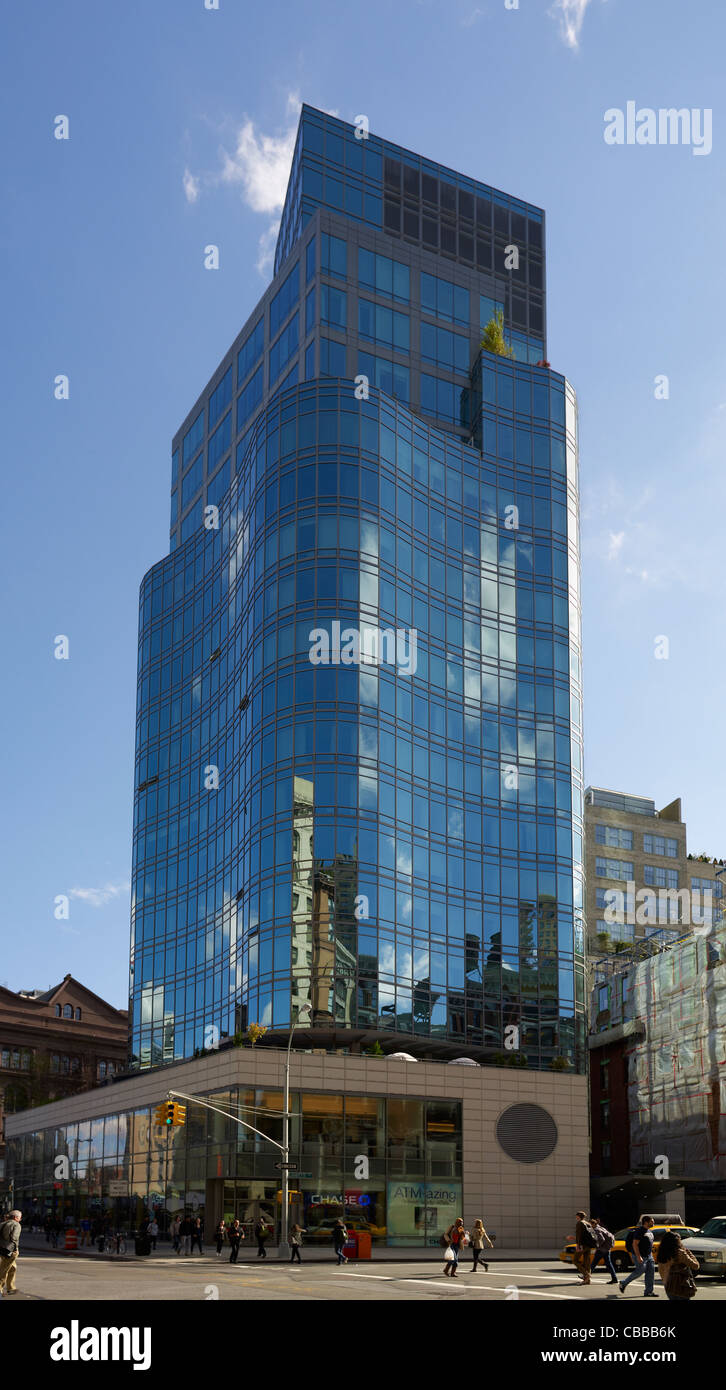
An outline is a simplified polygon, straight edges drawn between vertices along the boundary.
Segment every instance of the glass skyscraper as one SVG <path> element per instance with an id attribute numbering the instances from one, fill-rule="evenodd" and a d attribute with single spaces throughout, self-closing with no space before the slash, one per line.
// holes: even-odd
<path id="1" fill-rule="evenodd" d="M 546 361 L 543 211 L 308 107 L 303 108 L 279 236 L 273 280 L 172 441 L 171 552 L 145 575 L 140 600 L 130 998 L 133 1067 L 142 1068 L 191 1057 L 258 1023 L 281 1041 L 297 1021 L 296 1045 L 360 1049 L 379 1039 L 387 1051 L 584 1072 L 581 668 L 576 404 L 573 389 Z M 481 350 L 482 329 L 500 310 L 513 358 Z"/>

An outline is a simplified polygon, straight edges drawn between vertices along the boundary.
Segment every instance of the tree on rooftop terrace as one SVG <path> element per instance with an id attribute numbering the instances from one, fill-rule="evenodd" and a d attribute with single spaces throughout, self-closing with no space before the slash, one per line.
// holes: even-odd
<path id="1" fill-rule="evenodd" d="M 503 311 L 499 310 L 490 319 L 484 329 L 480 345 L 481 348 L 500 356 L 513 358 L 514 354 L 512 349 L 506 342 L 504 336 Z"/>

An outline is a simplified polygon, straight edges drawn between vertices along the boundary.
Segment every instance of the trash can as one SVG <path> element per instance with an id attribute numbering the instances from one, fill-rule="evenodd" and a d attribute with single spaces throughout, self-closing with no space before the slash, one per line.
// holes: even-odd
<path id="1" fill-rule="evenodd" d="M 343 1252 L 347 1259 L 358 1259 L 358 1246 L 359 1236 L 356 1231 L 349 1231 L 344 1247 Z"/>
<path id="2" fill-rule="evenodd" d="M 357 1243 L 358 1247 L 357 1256 L 358 1259 L 371 1259 L 371 1236 L 369 1232 L 365 1231 L 357 1231 Z"/>
<path id="3" fill-rule="evenodd" d="M 151 1241 L 148 1235 L 144 1235 L 135 1237 L 135 1253 L 139 1256 L 148 1256 L 151 1252 Z"/>

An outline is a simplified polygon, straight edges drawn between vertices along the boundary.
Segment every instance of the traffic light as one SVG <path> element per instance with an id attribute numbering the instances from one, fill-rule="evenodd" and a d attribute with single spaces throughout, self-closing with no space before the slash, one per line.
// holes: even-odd
<path id="1" fill-rule="evenodd" d="M 154 1114 L 154 1121 L 157 1126 L 170 1127 L 183 1126 L 186 1121 L 186 1106 L 169 1100 L 155 1107 Z"/>

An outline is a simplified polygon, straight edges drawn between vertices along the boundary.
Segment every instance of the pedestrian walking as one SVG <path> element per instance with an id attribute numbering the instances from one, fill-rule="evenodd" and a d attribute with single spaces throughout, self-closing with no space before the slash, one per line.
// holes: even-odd
<path id="1" fill-rule="evenodd" d="M 155 1251 L 159 1234 L 159 1227 L 155 1218 L 152 1218 L 148 1228 L 148 1235 L 151 1242 L 152 1249 Z"/>
<path id="2" fill-rule="evenodd" d="M 194 1252 L 195 1244 L 198 1245 L 199 1253 L 203 1255 L 203 1224 L 201 1218 L 197 1217 L 193 1224 L 191 1236 L 191 1249 L 190 1253 Z"/>
<path id="3" fill-rule="evenodd" d="M 485 1271 L 488 1271 L 488 1264 L 483 1258 L 483 1253 L 484 1247 L 493 1248 L 493 1244 L 484 1227 L 481 1219 L 477 1219 L 474 1224 L 470 1238 L 470 1242 L 473 1254 L 473 1272 L 477 1271 L 479 1260 L 483 1264 Z"/>
<path id="4" fill-rule="evenodd" d="M 295 1223 L 290 1230 L 289 1241 L 291 1253 L 290 1262 L 296 1262 L 301 1263 L 301 1258 L 300 1251 L 302 1243 L 302 1236 L 306 1231 L 299 1224 Z"/>
<path id="5" fill-rule="evenodd" d="M 348 1232 L 342 1219 L 338 1218 L 334 1225 L 332 1235 L 334 1249 L 338 1260 L 338 1264 L 347 1263 L 347 1258 L 344 1254 L 344 1247 L 348 1237 Z"/>
<path id="6" fill-rule="evenodd" d="M 180 1236 L 180 1253 L 183 1255 L 191 1255 L 191 1238 L 193 1229 L 192 1222 L 189 1216 L 185 1215 L 181 1221 L 179 1234 Z"/>
<path id="7" fill-rule="evenodd" d="M 216 1249 L 217 1257 L 221 1256 L 226 1234 L 226 1226 L 223 1218 L 221 1219 L 217 1226 L 215 1231 Z"/>
<path id="8" fill-rule="evenodd" d="M 588 1221 L 586 1213 L 579 1210 L 576 1214 L 576 1229 L 575 1233 L 576 1255 L 576 1266 L 583 1284 L 591 1284 L 590 1270 L 592 1258 L 597 1244 L 594 1230 L 592 1224 Z"/>
<path id="9" fill-rule="evenodd" d="M 269 1234 L 267 1225 L 262 1216 L 260 1216 L 255 1225 L 254 1231 L 258 1246 L 258 1258 L 267 1258 L 267 1253 L 265 1246 Z"/>
<path id="10" fill-rule="evenodd" d="M 447 1245 L 447 1251 L 452 1253 L 446 1261 L 444 1267 L 444 1273 L 453 1277 L 457 1277 L 459 1256 L 464 1246 L 468 1241 L 468 1233 L 465 1229 L 463 1220 L 460 1216 L 448 1229 L 445 1234 Z"/>
<path id="11" fill-rule="evenodd" d="M 84 1247 L 90 1243 L 90 1228 L 91 1224 L 88 1217 L 83 1217 L 80 1222 L 80 1233 L 79 1246 Z"/>
<path id="12" fill-rule="evenodd" d="M 590 1274 L 593 1271 L 601 1258 L 611 1275 L 609 1283 L 613 1284 L 617 1283 L 617 1277 L 611 1253 L 616 1238 L 603 1224 L 597 1217 L 591 1217 L 591 1224 L 596 1241 L 596 1245 L 590 1267 Z"/>
<path id="13" fill-rule="evenodd" d="M 237 1263 L 240 1242 L 244 1239 L 244 1232 L 237 1218 L 228 1227 L 227 1233 L 231 1249 L 230 1259 L 230 1263 Z M 218 1242 L 218 1253 L 222 1252 Z M 224 1233 L 224 1224 L 222 1221 L 221 1225 Z M 218 1241 L 219 1243 L 219 1231 L 218 1233 Z"/>
<path id="14" fill-rule="evenodd" d="M 624 1293 L 627 1286 L 635 1279 L 644 1276 L 645 1287 L 644 1292 L 644 1297 L 658 1297 L 654 1290 L 655 1266 L 653 1256 L 653 1241 L 652 1228 L 654 1224 L 652 1216 L 643 1216 L 632 1237 L 632 1252 L 636 1262 L 634 1270 L 623 1280 L 619 1284 L 620 1293 Z"/>
<path id="15" fill-rule="evenodd" d="M 681 1238 L 676 1232 L 670 1231 L 665 1233 L 659 1243 L 658 1254 L 658 1269 L 669 1301 L 687 1301 L 696 1295 L 696 1285 L 692 1272 L 697 1272 L 700 1267 L 698 1260 L 682 1244 Z"/>
<path id="16" fill-rule="evenodd" d="M 170 1225 L 170 1233 L 172 1241 L 172 1247 L 174 1252 L 178 1254 L 180 1242 L 180 1219 L 177 1215 L 173 1219 Z"/>
<path id="17" fill-rule="evenodd" d="M 16 1272 L 20 1238 L 22 1226 L 22 1214 L 20 1210 L 14 1209 L 9 1213 L 7 1218 L 0 1227 L 0 1296 L 16 1294 Z"/>

